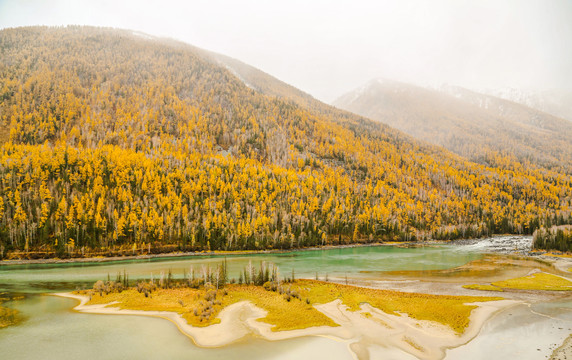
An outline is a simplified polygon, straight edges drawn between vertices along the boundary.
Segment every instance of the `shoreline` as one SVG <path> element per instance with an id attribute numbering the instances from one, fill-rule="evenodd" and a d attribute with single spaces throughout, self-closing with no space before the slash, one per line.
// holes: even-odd
<path id="1" fill-rule="evenodd" d="M 302 251 L 313 251 L 362 247 L 395 246 L 414 244 L 423 245 L 433 245 L 437 243 L 387 242 L 375 242 L 373 243 L 361 243 L 337 245 L 329 245 L 290 249 L 244 250 L 214 251 L 208 252 L 177 252 L 153 254 L 104 257 L 93 257 L 62 259 L 58 258 L 36 259 L 1 260 L 0 267 L 14 265 L 45 264 L 67 264 L 96 263 L 121 261 L 159 259 L 180 258 L 187 257 L 191 258 L 204 256 L 205 257 L 240 256 L 264 254 L 280 254 L 297 252 Z"/>
<path id="2" fill-rule="evenodd" d="M 248 301 L 241 301 L 225 308 L 219 313 L 220 323 L 204 327 L 196 327 L 189 325 L 183 317 L 175 312 L 130 310 L 113 307 L 113 303 L 92 305 L 85 305 L 89 300 L 88 296 L 69 293 L 57 293 L 51 295 L 74 299 L 81 302 L 72 309 L 82 313 L 106 315 L 125 315 L 148 316 L 162 318 L 170 321 L 186 336 L 190 338 L 196 346 L 209 348 L 227 346 L 251 336 L 271 341 L 276 341 L 309 336 L 321 336 L 347 343 L 349 351 L 358 359 L 369 359 L 371 346 L 391 347 L 400 350 L 405 355 L 424 360 L 439 360 L 444 358 L 447 350 L 467 344 L 478 335 L 486 322 L 496 314 L 505 309 L 522 303 L 522 301 L 506 300 L 472 303 L 478 307 L 471 312 L 469 325 L 462 334 L 458 335 L 451 329 L 439 323 L 413 319 L 404 314 L 398 315 L 388 314 L 367 304 L 362 304 L 359 311 L 350 311 L 339 299 L 325 304 L 314 305 L 316 309 L 332 319 L 339 327 L 320 326 L 303 329 L 282 331 L 271 331 L 271 325 L 257 320 L 266 316 L 267 312 Z"/>
<path id="3" fill-rule="evenodd" d="M 44 264 L 83 264 L 139 260 L 188 258 L 205 256 L 203 257 L 243 256 L 265 254 L 276 254 L 293 253 L 301 251 L 313 251 L 337 249 L 364 247 L 389 246 L 417 246 L 454 245 L 472 244 L 483 240 L 501 237 L 528 237 L 524 235 L 500 234 L 496 234 L 486 238 L 476 239 L 472 238 L 468 239 L 443 240 L 410 241 L 398 242 L 394 241 L 382 242 L 362 243 L 344 244 L 338 245 L 334 244 L 304 248 L 282 249 L 250 250 L 237 250 L 202 252 L 176 252 L 153 254 L 104 257 L 92 257 L 63 259 L 57 258 L 33 259 L 0 260 L 0 269 L 2 266 Z M 549 260 L 554 258 L 548 255 L 523 254 L 518 251 L 509 251 L 509 253 L 522 256 L 539 258 Z M 490 253 L 497 253 L 495 250 Z"/>

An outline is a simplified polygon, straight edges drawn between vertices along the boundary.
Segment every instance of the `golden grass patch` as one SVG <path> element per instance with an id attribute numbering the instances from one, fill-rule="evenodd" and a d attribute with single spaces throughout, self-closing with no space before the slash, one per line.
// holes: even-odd
<path id="1" fill-rule="evenodd" d="M 149 311 L 165 311 L 174 312 L 182 315 L 185 320 L 191 325 L 200 327 L 215 324 L 221 322 L 217 316 L 224 306 L 221 304 L 214 304 L 210 316 L 201 318 L 195 315 L 195 309 L 199 309 L 205 305 L 204 298 L 207 292 L 203 289 L 180 288 L 178 289 L 159 289 L 151 293 L 148 297 L 134 289 L 125 290 L 120 293 L 111 293 L 101 296 L 97 293 L 92 294 L 88 305 L 101 304 L 110 304 L 109 307 L 117 307 L 121 309 Z M 91 293 L 88 291 L 83 291 L 78 293 L 85 295 Z M 221 302 L 222 292 L 217 297 Z"/>
<path id="2" fill-rule="evenodd" d="M 492 291 L 503 292 L 503 289 L 493 285 L 487 284 L 473 284 L 469 285 L 464 285 L 461 287 L 468 289 L 486 291 Z"/>
<path id="3" fill-rule="evenodd" d="M 340 326 L 328 317 L 303 300 L 292 298 L 288 301 L 277 292 L 267 291 L 261 287 L 250 285 L 228 285 L 225 289 L 227 294 L 223 296 L 223 290 L 219 290 L 216 298 L 220 304 L 215 304 L 207 318 L 202 318 L 195 313 L 195 309 L 201 309 L 205 304 L 204 298 L 207 292 L 203 289 L 198 290 L 189 288 L 169 289 L 158 289 L 147 297 L 133 289 L 126 290 L 120 293 L 111 293 L 101 296 L 97 293 L 93 294 L 87 305 L 116 303 L 108 306 L 132 310 L 155 311 L 169 311 L 179 313 L 192 326 L 206 326 L 219 323 L 220 319 L 217 316 L 223 308 L 240 301 L 249 301 L 268 312 L 267 316 L 258 320 L 273 325 L 271 331 L 302 329 L 315 326 Z M 84 291 L 80 294 L 86 295 L 90 291 Z"/>
<path id="4" fill-rule="evenodd" d="M 240 301 L 248 301 L 267 311 L 267 316 L 258 320 L 273 325 L 271 331 L 294 330 L 317 326 L 340 326 L 331 319 L 311 305 L 317 303 L 324 304 L 339 299 L 352 311 L 359 310 L 361 304 L 367 303 L 389 314 L 398 315 L 404 313 L 414 319 L 433 321 L 449 326 L 458 333 L 462 333 L 469 323 L 469 315 L 476 305 L 466 305 L 466 303 L 497 300 L 503 299 L 496 297 L 455 296 L 431 295 L 372 289 L 311 280 L 299 280 L 292 284 L 284 284 L 282 288 L 289 288 L 301 295 L 297 297 L 286 296 L 274 291 L 268 291 L 259 286 L 230 284 L 223 290 L 219 290 L 205 318 L 202 310 L 195 310 L 204 308 L 206 291 L 202 289 L 179 288 L 171 289 L 159 289 L 151 293 L 149 297 L 133 289 L 101 296 L 90 291 L 82 291 L 81 294 L 91 294 L 91 299 L 87 305 L 117 303 L 110 305 L 124 309 L 152 311 L 171 311 L 181 314 L 192 326 L 205 326 L 220 322 L 217 316 L 223 308 Z"/>
<path id="5" fill-rule="evenodd" d="M 502 281 L 492 283 L 493 286 L 504 288 L 523 290 L 536 290 L 559 291 L 572 291 L 572 281 L 566 279 L 562 277 L 551 274 L 542 272 L 518 278 Z"/>
<path id="6" fill-rule="evenodd" d="M 499 300 L 503 299 L 498 297 L 461 296 L 436 295 L 413 293 L 409 293 L 387 290 L 372 289 L 324 282 L 305 280 L 301 280 L 296 283 L 303 297 L 308 296 L 313 303 L 326 303 L 339 299 L 352 311 L 358 310 L 361 304 L 366 303 L 389 314 L 397 315 L 403 313 L 415 319 L 433 321 L 449 326 L 458 333 L 462 333 L 469 323 L 469 317 L 472 310 L 476 308 L 476 305 L 466 305 L 466 303 Z"/>
<path id="7" fill-rule="evenodd" d="M 229 295 L 224 299 L 233 303 L 244 300 L 250 301 L 268 312 L 267 316 L 259 320 L 274 325 L 270 330 L 275 331 L 302 329 L 315 326 L 340 326 L 331 319 L 316 309 L 310 304 L 306 303 L 305 299 L 292 298 L 288 302 L 283 296 L 276 292 L 264 290 L 262 287 L 241 285 L 231 285 L 229 288 Z"/>

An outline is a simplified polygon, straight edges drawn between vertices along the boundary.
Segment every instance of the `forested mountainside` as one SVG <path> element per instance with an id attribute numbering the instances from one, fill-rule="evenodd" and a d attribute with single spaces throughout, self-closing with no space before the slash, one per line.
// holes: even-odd
<path id="1" fill-rule="evenodd" d="M 57 256 L 192 250 L 288 248 L 322 244 L 401 239 L 467 237 L 499 232 L 531 233 L 539 226 L 571 222 L 572 181 L 569 176 L 541 168 L 525 167 L 509 158 L 490 153 L 487 166 L 470 162 L 443 149 L 419 142 L 386 126 L 321 104 L 319 110 L 304 107 L 295 99 L 268 95 L 247 86 L 234 72 L 213 61 L 205 52 L 184 44 L 139 36 L 129 31 L 86 27 L 31 27 L 0 30 L 0 117 L 3 141 L 0 151 L 0 248 L 2 256 L 25 256 L 14 252 L 34 252 L 35 256 Z"/>
<path id="2" fill-rule="evenodd" d="M 488 165 L 489 153 L 494 152 L 513 157 L 524 165 L 548 168 L 572 175 L 572 122 L 542 112 L 510 101 L 456 87 L 444 87 L 441 91 L 428 89 L 389 80 L 373 80 L 363 87 L 344 95 L 335 101 L 336 106 L 387 124 L 422 140 L 442 146 L 474 161 Z"/>

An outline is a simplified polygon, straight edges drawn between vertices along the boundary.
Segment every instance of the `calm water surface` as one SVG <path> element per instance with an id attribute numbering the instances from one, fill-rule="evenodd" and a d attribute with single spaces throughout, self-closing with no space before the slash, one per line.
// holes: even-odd
<path id="1" fill-rule="evenodd" d="M 296 277 L 315 277 L 316 271 L 321 278 L 326 275 L 336 277 L 346 276 L 353 277 L 365 276 L 359 271 L 408 270 L 420 270 L 443 269 L 459 266 L 483 256 L 480 251 L 463 251 L 461 247 L 449 246 L 413 248 L 401 248 L 390 246 L 363 247 L 291 252 L 287 253 L 226 256 L 230 277 L 238 277 L 239 272 L 250 262 L 257 268 L 262 260 L 278 265 L 281 275 L 290 277 L 294 268 Z M 106 279 L 108 275 L 114 280 L 117 273 L 126 272 L 131 280 L 142 278 L 159 277 L 161 272 L 167 273 L 170 269 L 175 277 L 182 277 L 184 272 L 189 270 L 192 265 L 197 272 L 203 265 L 215 267 L 223 261 L 225 257 L 215 256 L 196 256 L 176 258 L 160 258 L 141 260 L 132 260 L 98 263 L 58 264 L 41 264 L 0 266 L 0 291 L 31 293 L 41 293 L 73 290 L 79 287 L 91 286 L 97 280 Z"/>

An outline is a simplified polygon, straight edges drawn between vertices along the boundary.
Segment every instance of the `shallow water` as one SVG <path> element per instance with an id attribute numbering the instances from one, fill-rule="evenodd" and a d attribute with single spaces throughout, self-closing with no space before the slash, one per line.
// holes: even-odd
<path id="1" fill-rule="evenodd" d="M 356 277 L 365 276 L 360 271 L 419 270 L 444 269 L 459 266 L 483 256 L 480 251 L 458 251 L 458 247 L 450 246 L 411 248 L 402 248 L 390 246 L 374 246 L 323 250 L 299 251 L 284 253 L 226 256 L 230 277 L 238 278 L 239 273 L 250 261 L 257 268 L 262 261 L 272 262 L 278 266 L 282 277 L 290 277 L 294 268 L 296 277 L 315 277 L 316 271 L 321 279 L 326 275 L 334 277 Z M 36 293 L 67 291 L 92 285 L 95 281 L 108 278 L 115 279 L 117 273 L 126 272 L 131 280 L 142 278 L 159 277 L 161 272 L 166 273 L 171 270 L 175 278 L 182 278 L 192 265 L 197 273 L 204 264 L 215 267 L 225 260 L 222 256 L 192 256 L 191 257 L 133 260 L 99 263 L 57 264 L 40 264 L 0 266 L 0 291 Z"/>
<path id="2" fill-rule="evenodd" d="M 520 305 L 503 311 L 485 324 L 477 338 L 466 345 L 448 351 L 446 359 L 450 360 L 481 359 L 511 359 L 528 360 L 545 359 L 549 357 L 553 350 L 559 347 L 562 343 L 572 332 L 572 301 L 543 303 L 531 305 Z"/>
<path id="3" fill-rule="evenodd" d="M 208 359 L 240 359 L 248 357 L 253 360 L 270 358 L 274 353 L 276 359 L 313 359 L 325 356 L 329 359 L 352 359 L 345 343 L 318 337 L 272 342 L 252 338 L 224 348 L 210 349 L 196 347 L 189 338 L 181 334 L 173 323 L 158 318 L 115 315 L 96 315 L 77 313 L 69 310 L 78 303 L 75 300 L 43 295 L 34 295 L 23 301 L 15 302 L 15 307 L 22 311 L 29 319 L 21 325 L 0 330 L 0 358 L 5 359 L 191 359 L 195 360 Z"/>

